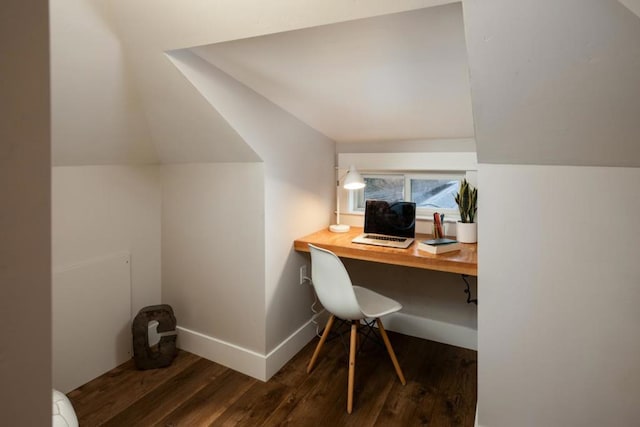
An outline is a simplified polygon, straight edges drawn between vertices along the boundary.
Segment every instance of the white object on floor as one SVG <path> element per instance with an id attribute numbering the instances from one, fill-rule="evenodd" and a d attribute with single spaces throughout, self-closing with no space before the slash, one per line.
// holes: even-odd
<path id="1" fill-rule="evenodd" d="M 66 395 L 59 391 L 54 389 L 52 395 L 52 399 L 53 403 L 52 408 L 52 427 L 78 427 L 78 421 L 72 405 Z"/>

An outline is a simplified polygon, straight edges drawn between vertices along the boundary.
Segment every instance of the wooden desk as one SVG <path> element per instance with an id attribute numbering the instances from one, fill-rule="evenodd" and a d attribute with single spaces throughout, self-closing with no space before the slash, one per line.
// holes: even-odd
<path id="1" fill-rule="evenodd" d="M 363 227 L 352 227 L 348 233 L 334 233 L 324 229 L 294 241 L 295 250 L 303 252 L 309 252 L 308 243 L 330 250 L 340 257 L 411 267 L 455 273 L 473 276 L 477 276 L 477 244 L 462 244 L 462 250 L 438 255 L 431 254 L 417 249 L 417 241 L 431 239 L 432 235 L 422 234 L 416 234 L 416 241 L 408 249 L 399 249 L 352 243 L 352 239 L 363 232 Z"/>

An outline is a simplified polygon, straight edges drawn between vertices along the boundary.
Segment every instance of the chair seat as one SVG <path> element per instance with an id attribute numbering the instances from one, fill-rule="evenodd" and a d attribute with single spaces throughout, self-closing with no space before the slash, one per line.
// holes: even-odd
<path id="1" fill-rule="evenodd" d="M 347 413 L 352 413 L 355 378 L 355 359 L 358 345 L 358 330 L 362 318 L 373 318 L 378 327 L 379 333 L 383 340 L 400 381 L 404 386 L 406 381 L 382 323 L 380 317 L 400 310 L 403 306 L 396 301 L 363 287 L 354 286 L 341 260 L 331 251 L 309 244 L 312 262 L 312 277 L 313 285 L 319 300 L 330 315 L 325 329 L 307 368 L 307 372 L 310 372 L 329 333 L 336 317 L 350 321 L 349 365 L 347 395 Z"/>
<path id="2" fill-rule="evenodd" d="M 402 309 L 402 305 L 396 301 L 392 299 L 377 293 L 369 289 L 354 285 L 353 288 L 359 305 L 362 312 L 366 317 L 375 318 L 381 317 L 388 314 L 396 312 Z"/>

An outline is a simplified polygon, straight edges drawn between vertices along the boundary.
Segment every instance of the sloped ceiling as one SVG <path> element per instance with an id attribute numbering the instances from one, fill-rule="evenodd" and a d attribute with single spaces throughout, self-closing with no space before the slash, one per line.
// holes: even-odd
<path id="1" fill-rule="evenodd" d="M 447 66 L 460 63 L 457 50 L 453 59 L 450 51 L 416 29 L 394 36 L 401 18 L 415 19 L 422 14 L 432 31 L 444 31 L 440 23 L 428 19 L 459 7 L 450 1 L 424 0 L 386 0 L 348 3 L 343 0 L 236 0 L 175 2 L 167 0 L 95 0 L 51 0 L 53 159 L 56 164 L 163 163 L 199 161 L 255 161 L 258 157 L 164 55 L 168 50 L 194 47 L 201 56 L 337 141 L 385 140 L 443 135 L 469 136 L 469 107 L 460 107 L 467 84 L 457 93 L 446 83 L 462 78 Z M 496 0 L 488 2 L 463 1 L 464 22 L 473 97 L 475 135 L 480 162 L 501 163 L 629 166 L 640 166 L 640 88 L 640 20 L 637 15 L 637 0 L 573 0 L 550 2 Z M 412 53 L 404 45 L 419 46 L 440 54 L 441 67 L 419 71 L 431 58 Z M 377 46 L 364 44 L 354 28 L 379 38 Z M 291 34 L 316 44 L 307 53 Z M 341 41 L 323 30 L 323 25 L 347 36 Z M 349 71 L 361 62 L 371 65 L 370 70 Z M 334 82 L 330 88 L 319 83 L 325 76 Z M 332 68 L 323 68 L 319 57 L 335 64 Z M 371 30 L 372 22 L 384 23 L 387 27 Z M 397 72 L 407 79 L 386 79 Z M 454 105 L 432 102 L 451 98 Z M 440 109 L 459 113 L 442 117 Z M 419 116 L 431 125 L 420 127 Z M 351 54 L 338 48 L 351 46 Z M 404 98 L 409 108 L 394 97 Z M 421 96 L 408 92 L 412 86 Z M 295 55 L 305 60 L 293 62 Z M 395 38 L 397 49 L 390 49 Z"/>
<path id="2" fill-rule="evenodd" d="M 132 88 L 133 78 L 124 55 L 121 43 L 111 24 L 108 5 L 105 0 L 88 1 L 84 0 L 50 0 L 52 122 L 52 160 L 54 165 L 77 165 L 154 163 L 158 161 L 144 113 L 136 93 Z"/>
<path id="3" fill-rule="evenodd" d="M 640 0 L 619 0 L 623 5 L 633 12 L 636 16 L 640 17 Z"/>
<path id="4" fill-rule="evenodd" d="M 617 0 L 571 0 L 542 2 L 534 0 L 519 1 L 496 0 L 491 2 L 468 1 L 464 3 L 478 158 L 482 163 L 618 166 L 640 166 L 640 19 Z"/>
<path id="5" fill-rule="evenodd" d="M 446 4 L 452 1 L 432 0 L 385 0 L 373 2 L 346 2 L 342 0 L 281 0 L 277 2 L 257 0 L 233 0 L 221 1 L 197 0 L 186 2 L 143 0 L 133 2 L 126 0 L 111 0 L 111 6 L 120 37 L 135 75 L 135 90 L 140 96 L 157 155 L 161 163 L 194 162 L 232 162 L 255 161 L 260 159 L 215 109 L 174 66 L 164 53 L 177 49 L 214 45 L 233 40 L 241 40 L 306 28 L 391 14 Z M 346 70 L 353 64 L 358 62 L 358 54 L 343 53 L 343 58 L 352 58 L 342 68 Z M 370 133 L 365 136 L 372 139 L 388 138 L 389 133 L 382 136 Z M 360 121 L 370 126 L 378 122 L 378 117 Z M 377 94 L 384 95 L 386 102 L 391 102 L 389 94 L 378 90 Z M 397 88 L 407 84 L 403 81 L 394 83 Z M 405 36 L 401 36 L 396 42 L 402 45 Z M 404 124 L 399 124 L 394 127 L 401 131 Z M 384 74 L 391 70 L 376 70 Z M 464 127 L 456 122 L 451 126 Z M 456 37 L 463 33 L 460 27 Z M 389 54 L 389 48 L 385 47 L 385 54 Z M 254 77 L 262 72 L 258 68 Z M 406 50 L 405 56 L 412 55 Z"/>
<path id="6" fill-rule="evenodd" d="M 309 125 L 337 142 L 390 141 L 473 136 L 473 124 L 461 3 L 406 12 L 203 46 L 192 49 L 196 54 L 275 103 Z"/>
<path id="7" fill-rule="evenodd" d="M 117 0 L 51 0 L 53 165 L 133 164 L 201 162 L 253 162 L 261 159 L 232 127 L 170 61 L 164 53 L 177 48 L 191 48 L 203 58 L 333 140 L 341 142 L 414 140 L 432 138 L 465 138 L 473 135 L 471 108 L 461 6 L 446 0 L 398 0 L 361 3 L 338 0 L 283 0 L 277 3 L 254 0 L 176 2 L 144 0 L 133 2 Z"/>

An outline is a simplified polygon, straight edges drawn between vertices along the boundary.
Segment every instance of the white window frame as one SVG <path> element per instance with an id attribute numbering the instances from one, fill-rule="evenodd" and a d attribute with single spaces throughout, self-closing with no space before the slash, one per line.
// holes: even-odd
<path id="1" fill-rule="evenodd" d="M 467 171 L 463 170 L 455 171 L 422 171 L 418 172 L 414 171 L 362 171 L 361 175 L 366 178 L 373 177 L 399 176 L 404 178 L 403 197 L 404 201 L 411 201 L 411 179 L 455 180 L 460 181 L 466 177 Z M 457 208 L 450 208 L 444 209 L 417 207 L 416 214 L 416 219 L 428 220 L 432 219 L 435 212 L 445 214 L 445 218 L 457 221 L 460 217 L 459 212 Z M 364 215 L 364 188 L 363 190 L 351 191 L 348 198 L 348 213 Z M 361 206 L 358 202 L 362 202 Z"/>
<path id="2" fill-rule="evenodd" d="M 345 171 L 352 165 L 362 174 L 396 174 L 417 175 L 428 174 L 434 176 L 439 176 L 451 174 L 459 174 L 477 188 L 477 153 L 473 150 L 464 149 L 460 151 L 430 151 L 412 152 L 408 151 L 396 152 L 368 152 L 364 150 L 355 152 L 341 152 L 337 154 L 337 166 Z M 362 226 L 364 211 L 353 211 L 353 191 L 341 190 L 339 193 L 341 210 L 341 214 L 346 223 Z M 430 233 L 433 215 L 424 216 L 417 214 L 417 229 L 422 227 L 422 232 Z M 459 212 L 450 215 L 445 212 L 445 222 L 454 222 L 459 220 Z M 465 147 L 475 147 L 475 142 L 471 139 L 452 141 L 455 142 L 463 142 Z M 446 140 L 448 145 L 452 140 Z"/>

